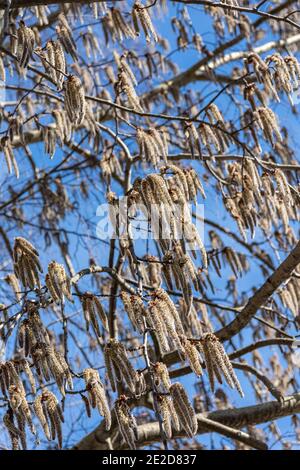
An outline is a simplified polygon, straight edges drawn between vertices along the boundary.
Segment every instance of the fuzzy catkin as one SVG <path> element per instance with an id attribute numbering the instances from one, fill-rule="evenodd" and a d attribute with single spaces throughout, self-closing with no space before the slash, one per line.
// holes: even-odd
<path id="1" fill-rule="evenodd" d="M 17 58 L 19 62 L 21 67 L 26 67 L 32 55 L 35 39 L 33 31 L 25 25 L 24 21 L 20 21 L 19 27 L 17 31 Z"/>
<path id="2" fill-rule="evenodd" d="M 37 417 L 41 425 L 48 440 L 55 440 L 57 437 L 58 443 L 58 447 L 62 449 L 62 434 L 61 423 L 65 421 L 58 401 L 55 395 L 44 387 L 42 394 L 38 396 L 35 400 L 34 405 L 34 410 Z"/>
<path id="3" fill-rule="evenodd" d="M 25 288 L 28 287 L 33 290 L 36 286 L 40 288 L 39 272 L 43 272 L 39 260 L 39 255 L 37 251 L 31 243 L 25 239 L 21 237 L 16 237 L 13 252 L 14 265 L 14 269 L 16 276 L 21 282 Z"/>
<path id="4" fill-rule="evenodd" d="M 105 426 L 107 431 L 111 428 L 111 415 L 109 407 L 105 393 L 104 387 L 100 379 L 99 374 L 95 369 L 88 368 L 83 371 L 83 375 L 85 382 L 90 404 L 92 408 L 97 408 L 100 415 L 104 417 L 105 421 Z"/>
<path id="5" fill-rule="evenodd" d="M 100 301 L 96 296 L 89 292 L 87 292 L 80 297 L 82 305 L 84 316 L 86 323 L 86 328 L 88 332 L 89 330 L 90 322 L 92 325 L 94 330 L 98 337 L 102 336 L 101 335 L 98 320 L 99 319 L 102 325 L 107 332 L 109 330 L 108 321 L 106 314 L 102 305 Z"/>
<path id="6" fill-rule="evenodd" d="M 112 338 L 106 345 L 104 351 L 105 364 L 107 369 L 107 372 L 113 391 L 116 391 L 116 382 L 123 379 L 126 384 L 131 392 L 131 393 L 135 394 L 136 390 L 136 386 L 138 382 L 138 378 L 137 373 L 134 369 L 130 362 L 124 345 L 116 340 Z"/>
<path id="7" fill-rule="evenodd" d="M 231 388 L 236 388 L 242 398 L 244 395 L 238 380 L 232 366 L 230 361 L 226 353 L 222 344 L 218 339 L 213 333 L 205 333 L 201 339 L 200 346 L 202 350 L 204 357 L 207 370 L 209 377 L 210 385 L 213 392 L 214 390 L 214 385 L 215 377 L 219 383 L 222 383 L 221 375 L 223 375 L 226 381 Z"/>
<path id="8" fill-rule="evenodd" d="M 48 266 L 48 272 L 45 278 L 45 282 L 50 294 L 54 301 L 54 302 L 59 303 L 63 302 L 65 297 L 70 301 L 72 301 L 72 297 L 70 280 L 65 271 L 64 266 L 60 264 L 53 260 Z"/>
<path id="9" fill-rule="evenodd" d="M 193 437 L 197 432 L 197 421 L 196 417 L 195 412 L 190 402 L 183 386 L 183 385 L 178 382 L 175 383 L 170 386 L 170 393 L 173 403 L 176 412 L 178 417 L 179 423 L 182 429 L 186 432 L 189 437 Z"/>
<path id="10" fill-rule="evenodd" d="M 136 449 L 135 442 L 138 438 L 137 429 L 137 424 L 135 418 L 131 415 L 129 406 L 126 401 L 127 400 L 125 396 L 121 396 L 117 401 L 115 405 L 115 410 L 116 416 L 121 434 L 125 442 L 126 442 L 130 449 L 134 450 Z"/>
<path id="11" fill-rule="evenodd" d="M 74 75 L 70 75 L 64 83 L 64 96 L 65 108 L 69 119 L 71 123 L 78 127 L 82 124 L 86 113 L 86 105 L 84 89 L 80 79 Z"/>

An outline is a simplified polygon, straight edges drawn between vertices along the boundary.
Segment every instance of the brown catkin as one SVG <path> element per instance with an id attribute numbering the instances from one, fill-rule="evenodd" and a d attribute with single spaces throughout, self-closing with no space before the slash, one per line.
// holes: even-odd
<path id="1" fill-rule="evenodd" d="M 100 379 L 99 374 L 95 369 L 88 368 L 83 371 L 83 375 L 85 382 L 87 391 L 89 396 L 89 400 L 92 408 L 97 408 L 101 416 L 103 416 L 105 420 L 105 426 L 107 431 L 111 428 L 111 416 L 110 411 L 105 393 L 104 387 Z"/>
<path id="2" fill-rule="evenodd" d="M 28 287 L 33 290 L 36 286 L 40 287 L 40 283 L 39 276 L 38 272 L 43 272 L 39 262 L 39 256 L 37 251 L 32 244 L 25 239 L 21 237 L 16 237 L 13 251 L 14 267 L 16 276 L 22 283 L 25 288 Z"/>
<path id="3" fill-rule="evenodd" d="M 17 31 L 17 58 L 19 62 L 21 67 L 26 67 L 32 55 L 33 50 L 34 46 L 35 38 L 34 34 L 32 30 L 26 26 L 22 19 L 19 24 L 19 27 Z"/>
<path id="4" fill-rule="evenodd" d="M 116 379 L 117 380 L 123 379 L 132 393 L 135 394 L 138 380 L 137 372 L 134 369 L 130 362 L 124 345 L 116 340 L 112 338 L 106 345 L 104 350 L 105 360 L 106 365 L 108 374 L 113 390 L 115 390 Z"/>
<path id="5" fill-rule="evenodd" d="M 196 417 L 195 412 L 190 402 L 183 386 L 183 385 L 178 382 L 175 383 L 170 386 L 170 392 L 175 410 L 177 414 L 180 425 L 185 431 L 189 437 L 193 437 L 197 432 L 197 421 Z"/>
<path id="6" fill-rule="evenodd" d="M 133 450 L 136 448 L 135 443 L 138 437 L 137 432 L 137 424 L 135 418 L 131 415 L 129 406 L 128 406 L 126 397 L 122 395 L 117 401 L 115 405 L 115 411 L 117 420 L 119 425 L 119 429 L 124 440 L 129 447 Z"/>
<path id="7" fill-rule="evenodd" d="M 205 361 L 211 387 L 212 391 L 214 391 L 214 377 L 216 377 L 220 384 L 222 382 L 221 375 L 222 373 L 226 381 L 231 388 L 236 388 L 241 396 L 244 396 L 240 385 L 232 366 L 230 361 L 225 351 L 223 346 L 218 339 L 213 333 L 205 333 L 201 340 L 201 347 L 203 351 Z"/>
<path id="8" fill-rule="evenodd" d="M 48 272 L 45 278 L 45 282 L 51 296 L 56 303 L 60 303 L 63 302 L 65 297 L 72 302 L 71 284 L 70 280 L 65 271 L 64 266 L 60 264 L 55 261 L 51 261 L 48 266 Z"/>
<path id="9" fill-rule="evenodd" d="M 64 83 L 64 96 L 65 108 L 70 122 L 76 126 L 80 126 L 84 119 L 86 112 L 86 105 L 84 89 L 80 79 L 74 75 L 70 75 Z"/>

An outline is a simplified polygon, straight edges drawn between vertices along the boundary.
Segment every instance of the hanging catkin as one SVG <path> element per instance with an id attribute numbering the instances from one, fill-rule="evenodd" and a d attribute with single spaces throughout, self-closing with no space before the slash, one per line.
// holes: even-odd
<path id="1" fill-rule="evenodd" d="M 191 439 L 197 432 L 197 421 L 196 417 L 195 412 L 189 400 L 183 385 L 178 382 L 175 383 L 170 386 L 170 393 L 176 413 L 177 414 L 180 426 L 187 434 Z"/>
<path id="2" fill-rule="evenodd" d="M 105 347 L 104 352 L 105 363 L 108 375 L 113 391 L 116 391 L 117 387 L 117 381 L 123 379 L 128 387 L 132 394 L 136 394 L 136 386 L 139 381 L 137 373 L 134 369 L 130 362 L 124 345 L 116 340 L 112 338 Z"/>
<path id="3" fill-rule="evenodd" d="M 122 301 L 126 312 L 134 328 L 142 334 L 144 330 L 144 319 L 147 315 L 147 313 L 142 300 L 138 295 L 130 295 L 125 291 L 121 291 L 120 296 Z"/>
<path id="4" fill-rule="evenodd" d="M 41 424 L 47 439 L 50 440 L 55 440 L 57 437 L 59 448 L 62 448 L 62 432 L 61 425 L 64 421 L 63 415 L 58 401 L 55 395 L 51 392 L 45 388 L 42 393 L 35 399 L 34 406 L 34 410 L 37 417 Z"/>
<path id="5" fill-rule="evenodd" d="M 39 261 L 39 255 L 37 251 L 32 244 L 25 239 L 21 237 L 16 237 L 15 241 L 13 253 L 14 265 L 14 270 L 17 277 L 22 283 L 25 288 L 28 287 L 33 290 L 36 286 L 41 288 L 39 277 L 39 272 L 43 272 Z"/>
<path id="6" fill-rule="evenodd" d="M 163 429 L 168 439 L 172 439 L 173 430 L 177 433 L 180 429 L 180 425 L 177 413 L 176 413 L 174 405 L 171 396 L 166 396 L 160 395 L 157 400 L 158 406 L 158 411 L 161 417 Z"/>
<path id="7" fill-rule="evenodd" d="M 66 18 L 63 14 L 60 14 L 59 17 L 60 22 L 59 23 L 56 27 L 56 32 L 58 37 L 66 52 L 72 56 L 72 58 L 75 62 L 78 60 L 77 53 L 77 47 L 75 42 L 72 36 L 72 31 Z"/>
<path id="8" fill-rule="evenodd" d="M 212 391 L 214 391 L 214 381 L 215 377 L 221 385 L 222 381 L 221 375 L 223 375 L 226 381 L 231 388 L 236 388 L 241 396 L 242 397 L 244 396 L 241 387 L 228 357 L 221 342 L 218 339 L 213 333 L 207 333 L 203 335 L 201 340 L 200 347 L 203 353 L 211 387 Z"/>
<path id="9" fill-rule="evenodd" d="M 86 111 L 86 104 L 84 90 L 83 86 L 79 77 L 74 75 L 70 75 L 64 83 L 64 97 L 65 107 L 66 111 L 71 123 L 77 126 L 81 125 L 84 119 Z"/>
<path id="10" fill-rule="evenodd" d="M 14 273 L 10 274 L 8 274 L 5 278 L 5 280 L 7 283 L 12 289 L 15 295 L 17 300 L 20 301 L 22 297 L 20 285 L 18 279 Z"/>
<path id="11" fill-rule="evenodd" d="M 151 42 L 151 36 L 156 43 L 158 38 L 149 14 L 148 9 L 144 7 L 142 3 L 138 1 L 135 1 L 132 13 L 134 27 L 137 37 L 140 33 L 140 25 L 141 25 L 145 35 L 147 42 Z"/>
<path id="12" fill-rule="evenodd" d="M 138 438 L 137 429 L 137 424 L 135 418 L 131 415 L 129 406 L 128 405 L 126 396 L 122 395 L 115 404 L 115 412 L 119 427 L 120 432 L 124 440 L 131 450 L 135 450 L 136 446 L 135 447 L 135 442 Z"/>
<path id="13" fill-rule="evenodd" d="M 83 371 L 83 376 L 85 381 L 86 387 L 88 394 L 90 403 L 92 408 L 97 408 L 100 415 L 104 417 L 106 430 L 109 430 L 111 426 L 111 416 L 110 411 L 105 393 L 104 387 L 100 379 L 99 374 L 95 369 L 88 368 Z"/>
<path id="14" fill-rule="evenodd" d="M 106 314 L 100 301 L 96 296 L 89 292 L 84 293 L 86 294 L 82 294 L 80 298 L 82 305 L 86 326 L 87 332 L 91 323 L 94 330 L 98 337 L 102 336 L 101 335 L 98 320 L 99 319 L 101 323 L 107 332 L 109 329 L 108 322 Z"/>
<path id="15" fill-rule="evenodd" d="M 72 302 L 71 286 L 69 277 L 66 274 L 64 266 L 60 264 L 53 260 L 48 266 L 48 272 L 45 277 L 45 282 L 51 296 L 56 303 L 64 302 L 65 297 Z"/>
<path id="16" fill-rule="evenodd" d="M 19 62 L 21 67 L 26 67 L 32 55 L 35 39 L 34 34 L 32 30 L 26 26 L 22 19 L 19 24 L 19 28 L 17 30 L 17 58 Z"/>
<path id="17" fill-rule="evenodd" d="M 10 407 L 3 417 L 3 423 L 7 430 L 8 431 L 12 447 L 12 450 L 19 450 L 20 448 L 20 443 L 25 445 L 22 446 L 23 450 L 27 449 L 26 448 L 26 447 L 25 433 L 23 429 L 21 431 L 16 425 L 14 419 L 14 415 L 12 410 Z"/>
<path id="18" fill-rule="evenodd" d="M 19 178 L 19 170 L 18 166 L 13 150 L 12 142 L 8 136 L 1 138 L 0 145 L 0 151 L 3 152 L 9 174 L 11 174 L 13 169 L 17 178 Z"/>
<path id="19" fill-rule="evenodd" d="M 171 385 L 168 368 L 165 364 L 161 362 L 158 362 L 153 365 L 153 370 L 155 382 L 158 392 L 163 393 L 168 393 Z"/>

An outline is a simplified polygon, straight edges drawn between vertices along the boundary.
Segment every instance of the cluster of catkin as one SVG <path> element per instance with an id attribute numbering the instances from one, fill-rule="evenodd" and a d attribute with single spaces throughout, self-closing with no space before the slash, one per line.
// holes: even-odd
<path id="1" fill-rule="evenodd" d="M 162 288 L 158 288 L 151 294 L 153 299 L 148 302 L 147 308 L 145 307 L 142 299 L 137 295 L 131 295 L 124 291 L 121 292 L 121 299 L 130 320 L 134 328 L 142 334 L 148 328 L 155 332 L 161 351 L 163 354 L 175 349 L 177 349 L 182 358 L 188 360 L 194 372 L 199 376 L 202 374 L 202 369 L 199 354 L 193 342 L 186 337 L 184 324 L 189 325 L 193 320 L 194 329 L 200 333 L 203 331 L 199 326 L 199 322 L 197 317 L 197 313 L 192 310 L 187 318 L 186 311 L 181 315 L 170 297 Z"/>
<path id="2" fill-rule="evenodd" d="M 134 395 L 141 395 L 144 391 L 146 387 L 143 374 L 140 374 L 134 369 L 129 360 L 125 346 L 121 343 L 114 339 L 111 339 L 106 345 L 104 351 L 104 356 L 107 373 L 112 387 L 113 391 L 117 391 L 117 383 L 125 383 L 129 390 Z"/>
<path id="3" fill-rule="evenodd" d="M 145 8 L 141 2 L 137 1 L 133 5 L 132 13 L 133 27 L 131 24 L 119 8 L 114 7 L 108 8 L 102 20 L 103 24 L 103 30 L 106 43 L 107 45 L 111 39 L 114 43 L 117 40 L 122 41 L 125 39 L 136 39 L 140 34 L 140 30 L 142 29 L 145 35 L 146 41 L 150 42 L 152 37 L 154 41 L 158 41 L 157 35 L 150 17 L 149 9 Z"/>
<path id="4" fill-rule="evenodd" d="M 60 14 L 59 17 L 59 22 L 57 26 L 56 27 L 56 31 L 58 38 L 60 42 L 63 46 L 66 52 L 71 55 L 72 59 L 76 62 L 78 60 L 77 55 L 77 47 L 75 42 L 72 36 L 72 31 L 68 22 L 64 14 Z"/>
<path id="5" fill-rule="evenodd" d="M 299 278 L 290 278 L 288 282 L 281 288 L 277 291 L 277 295 L 278 295 L 283 305 L 290 310 L 293 314 L 296 319 L 299 315 L 300 307 L 300 301 Z"/>
<path id="6" fill-rule="evenodd" d="M 123 17 L 121 10 L 115 7 L 113 7 L 108 9 L 105 15 L 102 20 L 104 37 L 107 45 L 111 39 L 114 43 L 117 40 L 122 41 L 125 39 L 135 39 L 136 37 L 135 33 L 132 27 L 128 21 Z"/>
<path id="7" fill-rule="evenodd" d="M 21 281 L 22 285 L 26 288 L 34 289 L 36 287 L 41 287 L 39 276 L 39 272 L 43 272 L 39 260 L 39 255 L 37 251 L 31 243 L 27 240 L 21 237 L 17 237 L 15 240 L 13 251 L 14 271 L 17 278 Z"/>
<path id="8" fill-rule="evenodd" d="M 182 289 L 183 295 L 185 299 L 189 296 L 193 285 L 196 291 L 201 291 L 201 280 L 192 259 L 188 253 L 184 253 L 181 244 L 178 242 L 173 244 L 173 249 L 166 252 L 165 253 L 162 260 L 163 264 L 162 270 L 167 286 L 172 291 L 175 285 L 177 289 Z M 202 250 L 204 253 L 205 266 L 207 266 L 206 250 Z"/>
<path id="9" fill-rule="evenodd" d="M 141 26 L 145 36 L 147 42 L 151 42 L 151 36 L 156 43 L 158 38 L 149 13 L 149 9 L 144 6 L 140 1 L 135 1 L 132 12 L 133 23 L 136 36 L 140 36 L 140 26 Z"/>
<path id="10" fill-rule="evenodd" d="M 117 96 L 123 93 L 126 95 L 130 107 L 132 107 L 136 111 L 143 112 L 138 95 L 137 94 L 134 87 L 137 85 L 136 79 L 128 64 L 125 60 L 126 56 L 121 56 L 120 60 L 116 60 L 118 67 L 118 78 L 115 84 L 115 88 Z"/>
<path id="11" fill-rule="evenodd" d="M 132 295 L 125 291 L 121 291 L 120 296 L 124 306 L 124 308 L 133 327 L 137 331 L 142 334 L 144 332 L 146 323 L 147 312 L 145 307 L 143 301 L 140 296 L 136 295 Z"/>
<path id="12" fill-rule="evenodd" d="M 100 379 L 99 374 L 97 371 L 91 368 L 88 368 L 83 371 L 83 376 L 84 378 L 89 399 L 86 403 L 87 407 L 91 406 L 93 409 L 96 408 L 98 409 L 100 415 L 104 417 L 106 430 L 109 430 L 111 426 L 111 415 L 109 407 L 106 396 L 104 387 Z M 90 416 L 90 410 L 88 407 L 87 410 L 88 416 Z"/>
<path id="13" fill-rule="evenodd" d="M 0 139 L 0 152 L 2 152 L 4 156 L 9 174 L 11 174 L 13 169 L 17 178 L 19 178 L 19 170 L 17 162 L 14 153 L 13 149 L 12 142 L 9 136 L 6 136 Z"/>
<path id="14" fill-rule="evenodd" d="M 168 144 L 166 134 L 154 128 L 150 128 L 146 130 L 138 127 L 136 134 L 137 143 L 139 148 L 139 154 L 143 162 L 144 161 L 149 162 L 156 168 L 162 159 L 167 165 L 168 149 Z"/>
<path id="15" fill-rule="evenodd" d="M 52 298 L 55 303 L 59 304 L 64 302 L 65 297 L 72 302 L 71 283 L 63 265 L 56 262 L 57 261 L 51 261 L 48 266 L 48 272 L 45 277 L 45 283 Z"/>
<path id="16" fill-rule="evenodd" d="M 299 88 L 300 72 L 300 66 L 298 61 L 295 56 L 290 55 L 282 57 L 278 52 L 268 56 L 263 60 L 258 54 L 251 52 L 246 59 L 246 66 L 250 71 L 249 66 L 251 64 L 254 72 L 258 81 L 264 85 L 264 89 L 268 96 L 279 102 L 280 100 L 278 93 L 283 91 L 290 97 L 291 93 Z"/>
<path id="17" fill-rule="evenodd" d="M 243 273 L 248 271 L 249 267 L 246 256 L 243 254 L 236 252 L 232 247 L 226 246 L 221 248 L 219 252 L 217 251 L 212 255 L 210 259 L 211 263 L 219 277 L 221 278 L 221 271 L 222 267 L 221 258 L 222 257 L 224 265 L 229 265 L 229 266 L 236 278 L 240 277 Z"/>
<path id="18" fill-rule="evenodd" d="M 189 437 L 193 437 L 197 431 L 197 422 L 195 412 L 193 408 L 182 384 L 178 383 L 171 384 L 167 366 L 161 362 L 158 362 L 153 365 L 153 370 L 158 397 L 158 411 L 161 416 L 163 428 L 166 436 L 170 440 L 173 436 L 173 431 L 178 432 L 183 429 Z"/>
<path id="19" fill-rule="evenodd" d="M 205 6 L 205 10 L 213 16 L 214 20 L 213 26 L 218 36 L 223 38 L 225 35 L 225 28 L 226 26 L 229 34 L 237 34 L 239 30 L 249 41 L 250 37 L 251 29 L 250 25 L 251 25 L 249 18 L 237 10 L 233 8 L 240 5 L 237 0 L 224 0 L 221 7 L 212 5 L 213 6 Z"/>
<path id="20" fill-rule="evenodd" d="M 226 129 L 224 119 L 220 111 L 216 105 L 213 103 L 207 107 L 206 112 L 209 122 L 201 122 L 197 129 L 193 122 L 186 121 L 185 126 L 185 135 L 187 138 L 190 150 L 193 158 L 202 158 L 203 152 L 203 147 L 207 150 L 210 156 L 212 156 L 216 153 L 225 153 L 230 143 L 230 134 Z"/>
<path id="21" fill-rule="evenodd" d="M 80 296 L 80 300 L 82 305 L 83 311 L 84 316 L 86 324 L 86 330 L 89 331 L 90 324 L 91 324 L 97 336 L 100 337 L 101 333 L 98 321 L 98 318 L 107 332 L 109 330 L 108 321 L 106 314 L 102 305 L 100 301 L 97 296 L 89 292 L 86 292 Z"/>
<path id="22" fill-rule="evenodd" d="M 118 424 L 118 428 L 124 440 L 130 449 L 136 449 L 135 443 L 138 438 L 138 430 L 136 421 L 134 417 L 130 412 L 130 408 L 127 402 L 127 398 L 125 395 L 121 395 L 117 401 L 116 401 L 114 409 Z"/>
<path id="23" fill-rule="evenodd" d="M 250 159 L 246 159 L 243 166 L 237 162 L 228 165 L 227 168 L 229 175 L 228 180 L 235 185 L 235 191 L 231 191 L 230 197 L 224 197 L 225 206 L 235 220 L 244 239 L 246 239 L 246 229 L 250 229 L 252 236 L 254 236 L 256 224 L 262 229 L 265 233 L 270 233 L 273 224 L 277 225 L 281 221 L 285 233 L 288 234 L 290 230 L 289 219 L 298 220 L 297 204 L 287 178 L 282 170 L 277 168 L 269 172 L 265 172 L 260 176 L 254 162 Z"/>
<path id="24" fill-rule="evenodd" d="M 57 108 L 52 111 L 52 115 L 54 119 L 55 124 L 55 128 L 47 127 L 43 128 L 44 133 L 43 138 L 44 136 L 45 152 L 51 156 L 53 156 L 55 151 L 57 137 L 61 145 L 70 141 L 72 134 L 72 126 L 67 114 L 62 108 Z"/>
<path id="25" fill-rule="evenodd" d="M 161 175 L 168 175 L 166 182 L 170 192 L 173 200 L 176 202 L 184 204 L 186 202 L 195 202 L 199 191 L 203 198 L 205 198 L 205 192 L 199 177 L 196 171 L 192 168 L 181 168 L 180 166 L 168 164 L 160 169 Z"/>
<path id="26" fill-rule="evenodd" d="M 60 41 L 49 40 L 46 44 L 45 49 L 37 48 L 36 47 L 35 52 L 40 56 L 41 60 L 46 72 L 52 80 L 56 85 L 58 90 L 62 90 L 63 81 L 66 74 L 66 61 L 63 48 Z"/>
<path id="27" fill-rule="evenodd" d="M 294 56 L 290 55 L 283 57 L 277 52 L 263 59 L 257 53 L 251 52 L 245 60 L 246 69 L 249 74 L 252 70 L 255 75 L 258 82 L 263 85 L 263 92 L 254 84 L 249 84 L 245 87 L 244 96 L 250 102 L 253 112 L 253 118 L 260 129 L 262 129 L 265 139 L 275 146 L 276 141 L 280 142 L 282 138 L 276 116 L 272 110 L 266 106 L 266 101 L 264 94 L 268 97 L 280 102 L 279 94 L 282 92 L 286 93 L 293 106 L 293 93 L 299 89 L 300 81 L 300 66 L 298 61 Z M 262 151 L 255 136 L 257 150 Z M 258 99 L 259 105 L 255 102 L 255 97 Z"/>
<path id="28" fill-rule="evenodd" d="M 73 389 L 73 385 L 72 376 L 68 365 L 62 353 L 53 346 L 46 343 L 39 342 L 35 344 L 31 351 L 31 356 L 40 381 L 43 384 L 43 379 L 48 383 L 52 377 L 57 385 L 62 395 L 65 396 L 65 386 L 68 385 L 69 389 Z"/>
<path id="29" fill-rule="evenodd" d="M 34 9 L 35 15 L 38 20 L 39 27 L 40 26 L 47 26 L 49 23 L 48 17 L 51 12 L 49 8 L 47 6 L 43 5 L 38 5 L 33 7 Z"/>
<path id="30" fill-rule="evenodd" d="M 204 192 L 200 181 L 196 173 L 193 169 L 183 169 L 174 165 L 169 165 L 161 168 L 161 174 L 150 174 L 144 179 L 137 178 L 128 196 L 128 205 L 132 214 L 135 214 L 135 209 L 139 204 L 141 209 L 149 221 L 151 229 L 164 252 L 170 249 L 170 242 L 173 240 L 185 240 L 188 244 L 189 249 L 194 250 L 199 249 L 202 255 L 204 267 L 207 267 L 207 259 L 204 246 L 195 225 L 193 224 L 190 211 L 188 206 L 188 202 L 195 200 L 198 191 Z M 168 178 L 169 173 L 167 171 L 172 172 L 172 175 Z"/>
<path id="31" fill-rule="evenodd" d="M 57 437 L 59 449 L 62 447 L 62 432 L 61 425 L 64 421 L 64 419 L 62 411 L 58 401 L 55 395 L 44 387 L 42 394 L 37 396 L 35 400 L 33 405 L 34 411 L 43 429 L 45 435 L 48 440 L 55 440 Z"/>
<path id="32" fill-rule="evenodd" d="M 26 357 L 30 355 L 34 347 L 37 343 L 42 342 L 49 343 L 50 339 L 47 331 L 43 324 L 38 311 L 34 304 L 27 303 L 26 306 L 27 313 L 27 317 L 21 323 L 19 327 L 18 336 L 19 345 L 23 352 Z"/>
<path id="33" fill-rule="evenodd" d="M 187 307 L 186 302 L 183 298 L 179 300 L 178 305 L 178 309 L 181 320 L 187 337 L 200 338 L 204 331 L 211 331 L 212 327 L 209 318 L 206 305 L 203 303 L 197 303 L 197 308 L 193 303 L 191 304 L 187 316 Z"/>
<path id="34" fill-rule="evenodd" d="M 156 333 L 162 353 L 166 353 L 173 349 L 177 349 L 184 357 L 184 352 L 181 341 L 181 337 L 185 334 L 183 326 L 178 312 L 173 302 L 166 292 L 161 288 L 157 289 L 151 294 L 153 298 L 148 304 L 148 310 L 147 323 Z"/>
<path id="35" fill-rule="evenodd" d="M 36 434 L 29 405 L 26 399 L 26 392 L 22 380 L 20 376 L 21 372 L 25 373 L 29 381 L 33 393 L 37 392 L 36 391 L 34 376 L 31 371 L 30 366 L 26 359 L 22 359 L 22 360 L 10 361 L 0 364 L 0 384 L 2 393 L 6 398 L 8 393 L 9 409 L 3 419 L 3 423 L 8 430 L 11 440 L 13 449 L 18 450 L 21 443 L 22 449 L 27 449 L 25 428 L 27 424 L 32 433 Z"/>
<path id="36" fill-rule="evenodd" d="M 53 378 L 63 396 L 65 395 L 65 385 L 67 384 L 70 390 L 73 388 L 72 376 L 68 365 L 63 354 L 52 345 L 47 331 L 43 324 L 37 309 L 32 305 L 27 307 L 27 318 L 22 321 L 19 328 L 18 337 L 19 345 L 22 349 L 25 357 L 31 358 L 36 371 L 40 383 L 43 384 L 43 380 L 48 382 Z"/>
<path id="37" fill-rule="evenodd" d="M 212 392 L 214 391 L 215 379 L 222 385 L 222 375 L 224 378 L 228 385 L 232 388 L 236 388 L 239 393 L 242 397 L 244 396 L 240 384 L 222 344 L 213 333 L 205 333 L 198 344 L 202 355 L 203 354 Z"/>

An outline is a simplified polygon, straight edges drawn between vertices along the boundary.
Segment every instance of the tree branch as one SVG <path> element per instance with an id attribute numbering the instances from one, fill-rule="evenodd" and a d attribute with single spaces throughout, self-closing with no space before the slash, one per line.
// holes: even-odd
<path id="1" fill-rule="evenodd" d="M 281 284 L 288 280 L 294 270 L 300 262 L 300 242 L 298 242 L 296 246 L 288 256 L 259 289 L 255 293 L 249 300 L 244 308 L 232 322 L 220 330 L 216 332 L 217 337 L 222 341 L 228 340 L 233 336 L 239 333 L 251 320 L 259 309 L 261 307 L 266 303 L 268 299 L 278 288 Z"/>
<path id="2" fill-rule="evenodd" d="M 214 411 L 197 415 L 198 425 L 198 434 L 203 434 L 208 432 L 207 425 L 207 421 L 204 425 L 203 418 L 213 421 L 232 428 L 242 428 L 248 425 L 256 425 L 294 414 L 300 412 L 300 393 L 295 394 L 285 398 L 281 403 L 273 401 L 253 406 L 231 409 Z M 107 435 L 104 430 L 104 426 L 102 423 L 96 429 L 82 439 L 74 448 L 76 450 L 103 450 L 108 448 L 106 443 Z M 139 426 L 137 446 L 142 447 L 152 444 L 161 440 L 159 425 L 156 421 Z M 118 449 L 122 447 L 122 443 L 119 437 L 114 444 L 114 449 Z M 185 437 L 184 433 L 180 432 L 173 437 Z"/>

